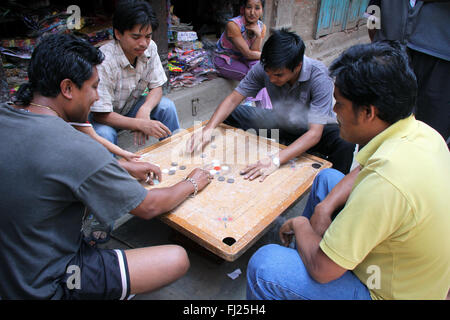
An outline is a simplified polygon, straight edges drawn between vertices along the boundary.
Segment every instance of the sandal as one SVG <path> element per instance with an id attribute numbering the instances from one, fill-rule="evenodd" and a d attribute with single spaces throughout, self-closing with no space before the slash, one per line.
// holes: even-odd
<path id="1" fill-rule="evenodd" d="M 86 226 L 82 229 L 84 229 L 84 241 L 88 243 L 89 245 L 94 246 L 108 242 L 110 239 L 110 233 L 112 232 L 114 223 L 112 223 L 109 225 L 101 224 L 94 219 L 92 215 L 88 219 Z"/>

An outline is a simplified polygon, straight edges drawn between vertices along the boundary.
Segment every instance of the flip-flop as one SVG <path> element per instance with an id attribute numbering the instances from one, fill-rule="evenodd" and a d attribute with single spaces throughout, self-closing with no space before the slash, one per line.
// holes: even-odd
<path id="1" fill-rule="evenodd" d="M 112 223 L 109 225 L 105 224 L 101 224 L 95 220 L 92 214 L 88 219 L 89 222 L 84 226 L 84 241 L 88 243 L 89 245 L 94 246 L 97 244 L 102 244 L 108 242 L 110 239 L 110 233 L 112 232 L 114 224 Z"/>
<path id="2" fill-rule="evenodd" d="M 102 225 L 98 225 L 93 227 L 90 232 L 88 236 L 85 237 L 85 240 L 89 245 L 94 246 L 98 244 L 102 244 L 108 242 L 110 239 L 110 234 L 113 230 L 113 226 L 111 225 Z"/>

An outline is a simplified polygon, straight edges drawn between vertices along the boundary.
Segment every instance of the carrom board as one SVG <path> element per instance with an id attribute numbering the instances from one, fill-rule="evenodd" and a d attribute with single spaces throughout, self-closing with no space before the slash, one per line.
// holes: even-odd
<path id="1" fill-rule="evenodd" d="M 146 189 L 169 187 L 181 181 L 195 168 L 217 171 L 211 183 L 193 198 L 189 198 L 177 207 L 159 218 L 165 223 L 220 257 L 228 261 L 234 261 L 241 255 L 263 235 L 273 221 L 310 188 L 316 175 L 323 169 L 331 167 L 331 163 L 307 153 L 283 165 L 261 183 L 258 178 L 252 181 L 245 180 L 239 173 L 246 166 L 277 152 L 287 147 L 266 138 L 221 124 L 214 132 L 212 141 L 202 150 L 189 155 L 185 152 L 187 140 L 193 131 L 202 128 L 191 128 L 138 152 L 143 160 L 159 165 L 163 171 L 162 180 L 159 184 L 152 186 L 145 185 Z"/>

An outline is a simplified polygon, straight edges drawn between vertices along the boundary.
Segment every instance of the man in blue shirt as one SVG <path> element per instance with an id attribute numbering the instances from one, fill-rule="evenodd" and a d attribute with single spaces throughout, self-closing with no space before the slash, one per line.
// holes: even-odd
<path id="1" fill-rule="evenodd" d="M 347 142 L 339 137 L 339 131 L 334 114 L 332 110 L 334 86 L 326 68 L 322 63 L 304 56 L 305 46 L 300 37 L 294 33 L 286 30 L 280 30 L 273 33 L 266 42 L 263 48 L 260 62 L 253 67 L 239 85 L 218 107 L 211 119 L 201 133 L 194 134 L 188 143 L 187 149 L 191 152 L 200 146 L 206 145 L 211 139 L 212 131 L 222 122 L 244 130 L 255 129 L 279 130 L 280 142 L 289 146 L 280 152 L 278 156 L 268 157 L 248 166 L 241 172 L 248 180 L 253 180 L 259 177 L 261 182 L 281 165 L 306 152 L 316 152 L 331 162 L 334 168 L 346 174 L 350 169 L 352 162 L 355 145 Z M 273 106 L 272 110 L 257 108 L 240 104 L 247 97 L 254 97 L 263 88 L 267 88 Z"/>

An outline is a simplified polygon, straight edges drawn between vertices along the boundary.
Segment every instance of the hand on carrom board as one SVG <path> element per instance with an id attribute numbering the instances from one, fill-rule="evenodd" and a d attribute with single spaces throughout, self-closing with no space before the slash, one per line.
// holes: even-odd
<path id="1" fill-rule="evenodd" d="M 266 179 L 267 175 L 268 176 L 277 170 L 278 168 L 273 162 L 271 158 L 268 157 L 261 160 L 260 160 L 256 163 L 248 165 L 247 167 L 240 172 L 241 175 L 245 175 L 244 178 L 249 180 L 252 181 L 257 178 L 260 177 L 259 181 L 262 182 Z"/>
<path id="2" fill-rule="evenodd" d="M 191 178 L 196 181 L 196 182 L 198 186 L 198 193 L 202 190 L 212 181 L 213 177 L 208 171 L 199 168 L 195 168 L 187 177 L 187 178 Z"/>
<path id="3" fill-rule="evenodd" d="M 211 141 L 213 129 L 210 129 L 202 128 L 202 130 L 199 130 L 193 133 L 189 139 L 187 140 L 186 147 L 186 151 L 187 153 L 191 153 L 195 151 L 199 151 L 201 150 Z"/>
<path id="4" fill-rule="evenodd" d="M 150 185 L 154 185 L 153 179 L 156 179 L 161 182 L 162 178 L 161 170 L 159 167 L 148 162 L 136 161 L 128 161 L 128 172 L 139 181 L 144 181 Z"/>

